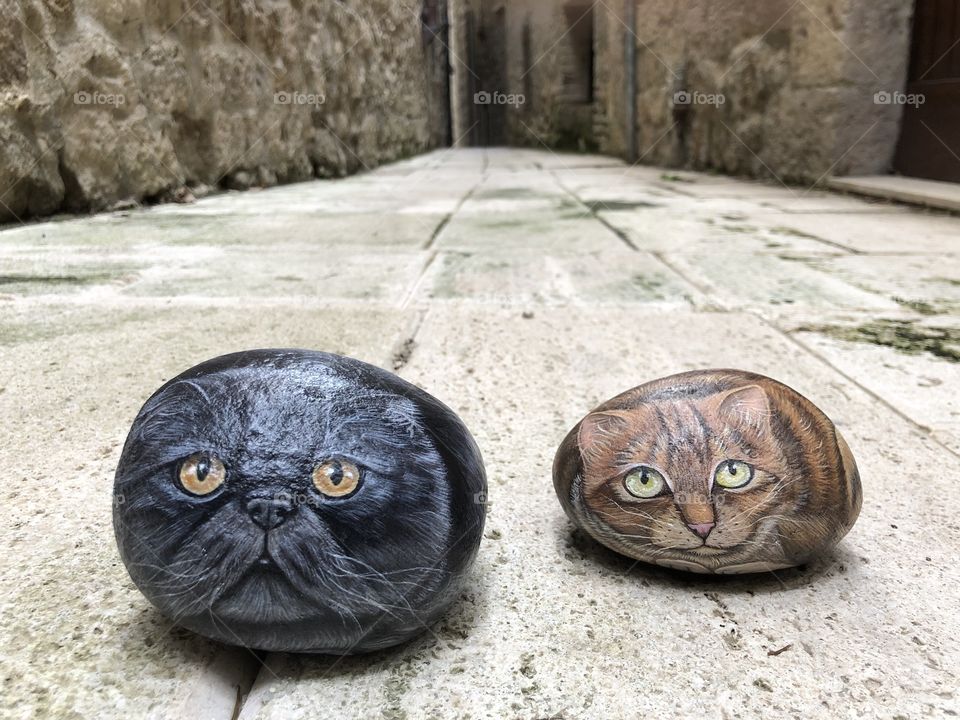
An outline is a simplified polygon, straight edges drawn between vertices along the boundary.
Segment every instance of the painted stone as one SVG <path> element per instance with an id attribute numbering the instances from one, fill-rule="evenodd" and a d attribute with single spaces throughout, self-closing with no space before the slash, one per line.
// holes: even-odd
<path id="1" fill-rule="evenodd" d="M 594 539 L 620 553 L 642 561 L 700 573 L 744 573 L 765 571 L 798 565 L 834 546 L 852 527 L 861 509 L 862 493 L 856 463 L 846 442 L 823 412 L 791 388 L 761 375 L 733 370 L 709 370 L 682 373 L 643 384 L 608 400 L 584 417 L 566 436 L 556 454 L 553 471 L 555 490 L 568 516 Z"/>
<path id="2" fill-rule="evenodd" d="M 254 350 L 210 359 L 166 383 L 142 407 L 128 435 L 115 478 L 114 526 L 121 557 L 134 583 L 159 610 L 182 626 L 222 642 L 267 650 L 351 654 L 397 645 L 419 633 L 439 617 L 457 596 L 478 550 L 483 527 L 486 480 L 480 452 L 466 427 L 448 407 L 418 388 L 381 369 L 350 358 L 302 350 Z"/>

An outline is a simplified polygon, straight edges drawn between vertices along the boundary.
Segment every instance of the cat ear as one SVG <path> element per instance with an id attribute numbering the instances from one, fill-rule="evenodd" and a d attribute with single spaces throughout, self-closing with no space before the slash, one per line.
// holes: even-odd
<path id="1" fill-rule="evenodd" d="M 758 428 L 765 428 L 768 424 L 771 411 L 765 390 L 757 385 L 750 385 L 743 387 L 737 388 L 722 395 L 719 400 L 718 411 L 721 416 L 734 416 L 738 421 L 748 423 Z"/>
<path id="2" fill-rule="evenodd" d="M 578 433 L 578 444 L 581 454 L 585 458 L 594 458 L 610 448 L 611 444 L 619 437 L 628 426 L 630 413 L 626 411 L 615 411 L 592 412 L 581 421 Z"/>

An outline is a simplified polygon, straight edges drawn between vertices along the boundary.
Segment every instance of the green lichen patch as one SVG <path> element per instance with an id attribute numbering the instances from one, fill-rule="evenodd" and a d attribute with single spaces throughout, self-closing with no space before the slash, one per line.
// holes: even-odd
<path id="1" fill-rule="evenodd" d="M 793 228 L 784 226 L 778 226 L 770 228 L 770 232 L 774 234 L 816 240 L 821 240 L 817 236 L 797 230 Z"/>
<path id="2" fill-rule="evenodd" d="M 904 298 L 897 296 L 891 298 L 902 306 L 909 308 L 922 315 L 933 315 L 944 314 L 946 311 L 932 304 L 925 301 Z"/>
<path id="3" fill-rule="evenodd" d="M 520 187 L 505 187 L 495 189 L 478 191 L 475 197 L 479 199 L 491 200 L 496 199 L 502 199 L 507 200 L 543 198 L 552 199 L 556 197 L 555 195 L 537 192 L 528 188 Z"/>
<path id="4" fill-rule="evenodd" d="M 643 292 L 648 298 L 660 300 L 665 299 L 664 292 L 665 281 L 663 277 L 642 275 L 643 274 L 636 274 L 631 279 L 632 284 Z"/>
<path id="5" fill-rule="evenodd" d="M 660 175 L 660 179 L 665 182 L 688 183 L 694 183 L 697 181 L 692 178 L 670 173 L 664 173 Z"/>
<path id="6" fill-rule="evenodd" d="M 662 207 L 660 204 L 642 201 L 626 201 L 604 200 L 597 201 L 588 201 L 584 203 L 594 212 L 605 211 L 626 211 L 644 208 Z"/>
<path id="7" fill-rule="evenodd" d="M 30 275 L 24 274 L 0 275 L 0 286 L 17 285 L 81 285 L 109 281 L 113 276 L 108 273 L 96 273 L 84 276 L 74 275 Z"/>
<path id="8" fill-rule="evenodd" d="M 864 343 L 893 348 L 900 352 L 911 355 L 927 353 L 950 362 L 960 362 L 960 329 L 954 328 L 919 326 L 912 321 L 883 319 L 856 326 L 845 326 L 825 325 L 800 327 L 799 331 L 819 333 L 842 341 Z"/>

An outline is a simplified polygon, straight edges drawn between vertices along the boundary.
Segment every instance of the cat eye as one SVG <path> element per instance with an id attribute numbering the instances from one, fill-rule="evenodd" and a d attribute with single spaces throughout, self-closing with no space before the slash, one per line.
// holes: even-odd
<path id="1" fill-rule="evenodd" d="M 345 460 L 328 460 L 316 466 L 312 474 L 313 483 L 316 489 L 325 496 L 336 498 L 346 497 L 356 491 L 360 483 L 360 469 L 354 464 Z"/>
<path id="2" fill-rule="evenodd" d="M 754 474 L 754 470 L 752 466 L 746 462 L 735 460 L 725 460 L 716 469 L 714 480 L 715 484 L 723 488 L 732 489 L 742 487 L 749 483 L 752 479 Z"/>
<path id="3" fill-rule="evenodd" d="M 652 498 L 660 494 L 663 490 L 666 484 L 665 480 L 662 474 L 653 468 L 642 466 L 633 470 L 626 475 L 624 479 L 624 485 L 627 491 L 632 495 L 639 498 Z"/>
<path id="4" fill-rule="evenodd" d="M 190 494 L 198 496 L 206 496 L 218 489 L 223 483 L 226 477 L 226 470 L 221 460 L 214 455 L 207 453 L 194 453 L 185 459 L 180 466 L 178 476 L 181 487 Z"/>

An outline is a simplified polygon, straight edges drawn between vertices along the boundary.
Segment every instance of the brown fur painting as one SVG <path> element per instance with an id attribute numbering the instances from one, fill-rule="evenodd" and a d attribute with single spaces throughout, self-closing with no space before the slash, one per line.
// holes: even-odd
<path id="1" fill-rule="evenodd" d="M 620 394 L 589 413 L 567 434 L 556 455 L 553 472 L 555 489 L 567 515 L 597 541 L 634 559 L 701 573 L 742 573 L 767 571 L 801 564 L 836 544 L 852 528 L 861 508 L 862 494 L 857 467 L 849 447 L 827 416 L 801 394 L 768 377 L 736 370 L 709 370 L 688 372 L 656 380 Z"/>

